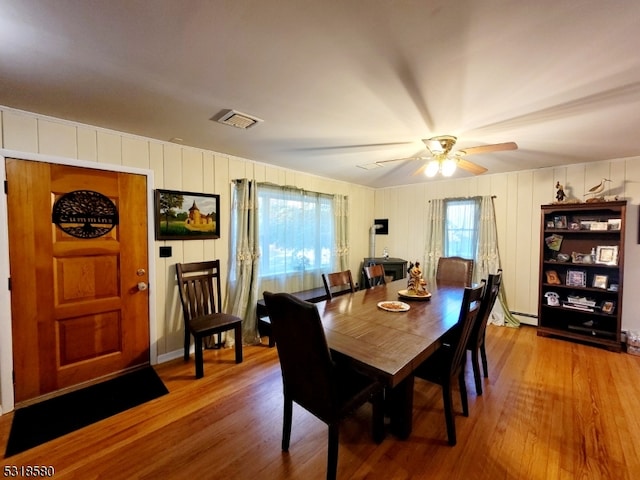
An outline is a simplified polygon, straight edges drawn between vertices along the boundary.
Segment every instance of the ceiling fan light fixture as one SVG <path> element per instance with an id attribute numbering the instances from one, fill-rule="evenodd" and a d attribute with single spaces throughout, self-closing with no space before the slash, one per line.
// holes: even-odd
<path id="1" fill-rule="evenodd" d="M 441 172 L 444 177 L 448 177 L 452 176 L 455 172 L 457 167 L 457 162 L 453 159 L 448 158 L 444 160 L 443 159 L 441 166 Z"/>
<path id="2" fill-rule="evenodd" d="M 425 169 L 425 175 L 428 177 L 433 177 L 437 174 L 440 169 L 440 162 L 437 160 L 432 160 L 427 163 L 427 165 Z"/>

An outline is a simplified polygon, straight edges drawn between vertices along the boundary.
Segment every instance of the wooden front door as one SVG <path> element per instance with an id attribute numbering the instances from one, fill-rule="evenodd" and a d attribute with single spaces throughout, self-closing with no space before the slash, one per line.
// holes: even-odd
<path id="1" fill-rule="evenodd" d="M 7 159 L 6 165 L 8 213 L 15 399 L 18 403 L 128 369 L 149 362 L 148 252 L 147 235 L 147 189 L 146 176 L 31 161 Z"/>

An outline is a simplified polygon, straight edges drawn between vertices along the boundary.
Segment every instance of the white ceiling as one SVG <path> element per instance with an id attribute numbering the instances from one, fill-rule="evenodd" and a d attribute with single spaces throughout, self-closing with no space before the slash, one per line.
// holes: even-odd
<path id="1" fill-rule="evenodd" d="M 640 4 L 639 0 L 331 0 L 102 0 L 0 0 L 0 104 L 7 106 L 163 140 L 180 138 L 184 144 L 374 187 L 429 181 L 425 177 L 411 175 L 422 163 L 410 160 L 367 171 L 355 166 L 416 155 L 424 151 L 421 139 L 443 134 L 457 135 L 456 149 L 515 140 L 519 150 L 469 156 L 469 160 L 488 168 L 488 174 L 640 155 Z M 210 120 L 223 109 L 235 109 L 265 120 L 253 129 L 239 130 Z"/>

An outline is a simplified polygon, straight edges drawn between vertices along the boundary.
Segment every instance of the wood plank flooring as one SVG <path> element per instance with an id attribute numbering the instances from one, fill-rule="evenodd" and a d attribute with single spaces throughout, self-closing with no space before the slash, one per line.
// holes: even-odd
<path id="1" fill-rule="evenodd" d="M 484 382 L 484 394 L 477 398 L 470 367 L 467 376 L 470 405 L 470 417 L 456 416 L 458 443 L 454 448 L 447 445 L 440 388 L 417 379 L 414 400 L 414 431 L 404 442 L 389 434 L 380 446 L 371 441 L 369 406 L 364 407 L 343 423 L 340 440 L 338 476 L 343 479 L 616 479 L 637 479 L 640 469 L 640 357 L 551 338 L 537 337 L 535 327 L 512 328 L 488 326 L 489 379 Z M 4 465 L 54 465 L 56 479 L 305 479 L 325 478 L 327 426 L 295 405 L 290 453 L 281 453 L 282 389 L 276 349 L 256 346 L 245 348 L 245 362 L 236 366 L 232 349 L 205 352 L 205 378 L 195 381 L 193 362 L 174 361 L 156 367 L 171 393 L 163 397 L 13 457 L 2 459 Z M 0 416 L 0 447 L 4 453 L 13 413 Z M 461 409 L 457 395 L 455 409 Z"/>

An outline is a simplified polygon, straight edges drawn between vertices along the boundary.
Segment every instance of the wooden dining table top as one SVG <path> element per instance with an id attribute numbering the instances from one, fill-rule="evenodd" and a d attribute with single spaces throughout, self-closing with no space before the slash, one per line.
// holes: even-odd
<path id="1" fill-rule="evenodd" d="M 407 288 L 407 279 L 402 279 L 393 282 L 322 301 L 316 304 L 321 317 L 330 349 L 348 358 L 365 369 L 387 387 L 395 387 L 412 373 L 416 367 L 432 354 L 440 345 L 442 336 L 458 322 L 464 290 L 463 286 L 437 285 L 428 285 L 427 290 L 432 294 L 429 300 L 417 300 L 400 298 L 398 292 Z M 403 301 L 411 307 L 406 312 L 389 312 L 378 307 L 378 303 L 385 301 Z"/>

